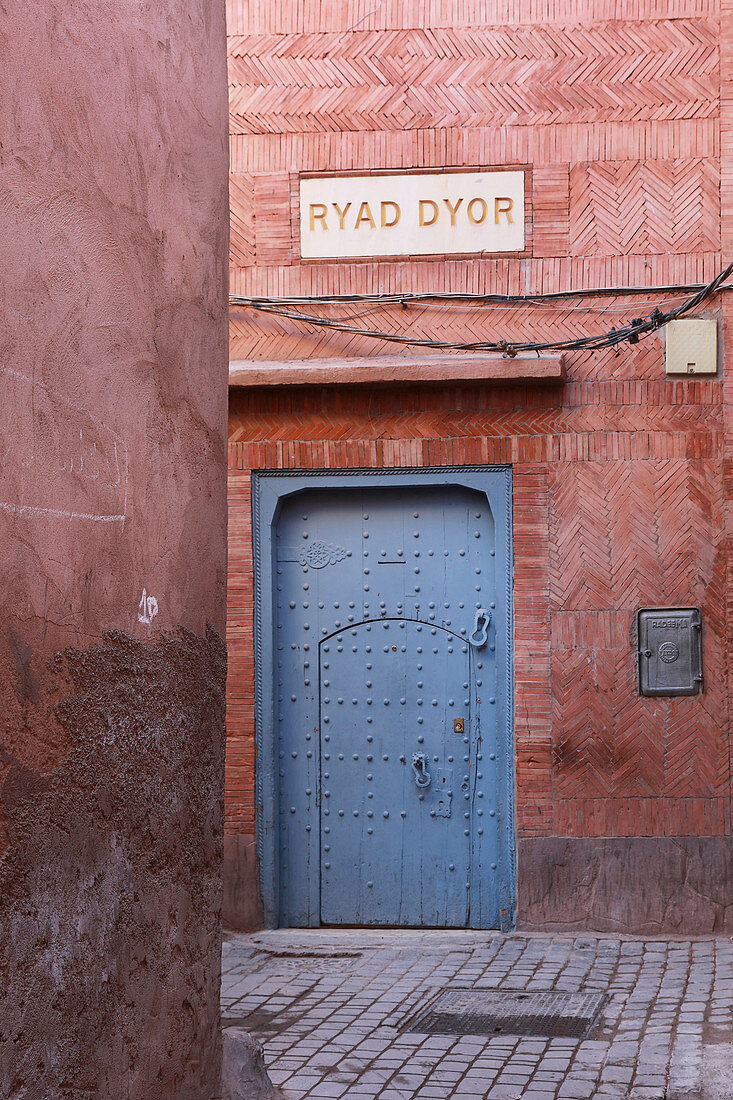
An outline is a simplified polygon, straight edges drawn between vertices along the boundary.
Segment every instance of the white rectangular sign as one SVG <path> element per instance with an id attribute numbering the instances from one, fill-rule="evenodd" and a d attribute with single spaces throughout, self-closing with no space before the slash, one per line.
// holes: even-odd
<path id="1" fill-rule="evenodd" d="M 457 172 L 306 178 L 300 181 L 301 258 L 305 259 L 430 255 L 518 252 L 524 250 L 524 172 L 515 170 L 484 172 Z"/>

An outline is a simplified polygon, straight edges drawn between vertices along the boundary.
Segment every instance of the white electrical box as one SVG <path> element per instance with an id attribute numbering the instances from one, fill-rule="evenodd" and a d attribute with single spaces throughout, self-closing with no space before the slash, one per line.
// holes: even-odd
<path id="1" fill-rule="evenodd" d="M 686 375 L 715 374 L 717 370 L 717 321 L 713 319 L 682 319 L 669 322 L 665 327 L 666 345 L 666 375 Z"/>

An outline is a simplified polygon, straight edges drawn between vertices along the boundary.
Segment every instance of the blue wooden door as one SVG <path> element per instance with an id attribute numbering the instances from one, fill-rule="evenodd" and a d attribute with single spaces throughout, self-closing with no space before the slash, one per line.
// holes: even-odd
<path id="1" fill-rule="evenodd" d="M 506 648 L 506 560 L 497 560 L 496 520 L 486 495 L 467 488 L 403 488 L 315 491 L 299 494 L 284 505 L 276 525 L 275 604 L 279 802 L 280 923 L 294 925 L 334 924 L 443 927 L 498 927 L 509 875 L 506 753 L 502 751 L 499 715 L 506 714 L 505 669 L 500 668 Z"/>

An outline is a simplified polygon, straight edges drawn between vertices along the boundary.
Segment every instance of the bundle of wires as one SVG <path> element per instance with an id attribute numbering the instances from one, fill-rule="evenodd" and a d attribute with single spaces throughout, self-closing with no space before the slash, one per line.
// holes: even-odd
<path id="1" fill-rule="evenodd" d="M 527 295 L 455 293 L 447 292 L 413 292 L 386 294 L 327 295 L 306 297 L 278 297 L 230 295 L 230 306 L 249 308 L 303 324 L 394 343 L 445 350 L 492 351 L 513 357 L 520 353 L 593 350 L 612 347 L 627 341 L 633 344 L 671 321 L 687 316 L 721 291 L 733 288 L 726 281 L 733 271 L 732 262 L 708 283 L 644 287 L 636 286 L 576 289 Z M 549 341 L 510 341 L 502 338 L 469 342 L 453 342 L 357 327 L 343 320 L 311 312 L 317 306 L 370 305 L 382 307 L 396 305 L 406 308 L 412 303 L 469 303 L 475 306 L 487 305 L 512 307 L 540 305 L 569 300 L 615 296 L 662 295 L 688 294 L 682 302 L 663 312 L 656 306 L 645 317 L 637 317 L 622 326 L 594 335 Z"/>

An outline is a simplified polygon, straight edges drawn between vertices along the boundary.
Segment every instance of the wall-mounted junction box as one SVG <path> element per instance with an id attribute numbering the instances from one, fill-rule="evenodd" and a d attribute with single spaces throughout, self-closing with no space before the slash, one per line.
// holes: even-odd
<path id="1" fill-rule="evenodd" d="M 666 347 L 666 375 L 686 375 L 715 374 L 717 370 L 717 321 L 713 319 L 684 319 L 669 322 L 665 327 Z"/>
<path id="2" fill-rule="evenodd" d="M 638 685 L 640 694 L 648 696 L 674 696 L 699 694 L 703 686 L 701 634 L 702 625 L 700 609 L 695 608 L 640 609 L 637 620 L 638 640 Z"/>

